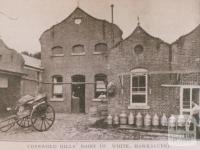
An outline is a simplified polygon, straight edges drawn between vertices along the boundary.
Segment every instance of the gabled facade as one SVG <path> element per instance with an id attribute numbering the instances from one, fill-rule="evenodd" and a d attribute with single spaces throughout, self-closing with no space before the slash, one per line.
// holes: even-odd
<path id="1" fill-rule="evenodd" d="M 72 14 L 59 24 L 55 25 L 51 28 L 43 33 L 40 39 L 41 47 L 42 59 L 42 65 L 45 69 L 43 76 L 43 82 L 48 83 L 45 86 L 45 90 L 48 94 L 49 99 L 54 105 L 57 111 L 73 112 L 72 103 L 73 102 L 71 97 L 73 92 L 79 97 L 81 97 L 80 104 L 79 112 L 88 112 L 89 110 L 90 103 L 99 93 L 95 95 L 95 74 L 97 78 L 106 78 L 107 74 L 107 57 L 111 48 L 115 45 L 122 40 L 122 31 L 115 25 L 104 20 L 97 19 L 89 15 L 80 8 L 76 8 L 72 13 Z M 61 85 L 58 83 L 65 83 Z M 74 84 L 71 85 L 72 81 Z"/>
<path id="2" fill-rule="evenodd" d="M 160 86 L 166 82 L 170 81 L 170 74 L 164 74 L 164 72 L 170 72 L 170 54 L 169 56 L 170 45 L 158 38 L 152 36 L 147 33 L 142 27 L 138 25 L 131 35 L 127 38 L 119 43 L 118 46 L 111 50 L 109 57 L 110 72 L 109 81 L 111 81 L 115 84 L 117 88 L 116 92 L 116 96 L 110 99 L 109 107 L 110 113 L 120 113 L 121 110 L 132 111 L 136 113 L 138 111 L 143 112 L 147 112 L 147 111 L 151 113 L 155 112 L 159 113 L 160 112 L 172 112 L 176 113 L 176 109 L 174 109 L 176 102 L 167 94 L 167 90 Z"/>

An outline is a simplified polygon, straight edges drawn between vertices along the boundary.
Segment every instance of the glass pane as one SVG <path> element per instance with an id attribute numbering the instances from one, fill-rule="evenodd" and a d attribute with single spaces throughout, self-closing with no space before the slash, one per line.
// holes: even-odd
<path id="1" fill-rule="evenodd" d="M 84 51 L 84 46 L 82 45 L 77 45 L 73 47 L 72 52 L 73 53 L 83 53 Z"/>
<path id="2" fill-rule="evenodd" d="M 183 89 L 183 108 L 188 109 L 190 109 L 190 90 L 188 87 L 187 89 Z"/>
<path id="3" fill-rule="evenodd" d="M 95 52 L 103 52 L 107 51 L 107 45 L 104 43 L 100 43 L 96 45 L 95 48 Z"/>
<path id="4" fill-rule="evenodd" d="M 54 85 L 54 92 L 53 90 L 54 94 L 62 94 L 63 91 L 62 86 L 63 85 Z"/>
<path id="5" fill-rule="evenodd" d="M 57 82 L 63 82 L 62 79 L 62 77 L 55 77 L 57 78 Z"/>
<path id="6" fill-rule="evenodd" d="M 133 93 L 134 92 L 138 91 L 138 88 L 132 88 Z"/>
<path id="7" fill-rule="evenodd" d="M 145 76 L 139 76 L 139 86 L 141 87 L 145 87 L 146 83 L 145 85 Z"/>
<path id="8" fill-rule="evenodd" d="M 199 104 L 199 89 L 198 88 L 194 88 L 193 90 L 192 88 L 192 101 L 196 103 L 197 104 Z"/>
<path id="9" fill-rule="evenodd" d="M 132 87 L 138 87 L 138 77 L 134 76 L 132 78 Z"/>
<path id="10" fill-rule="evenodd" d="M 146 95 L 132 95 L 132 103 L 145 103 Z"/>
<path id="11" fill-rule="evenodd" d="M 0 88 L 8 88 L 8 78 L 0 77 Z"/>
<path id="12" fill-rule="evenodd" d="M 52 47 L 52 51 L 53 55 L 59 54 L 63 54 L 63 48 L 58 46 L 53 48 Z"/>
<path id="13" fill-rule="evenodd" d="M 139 91 L 145 91 L 145 88 L 139 88 Z"/>

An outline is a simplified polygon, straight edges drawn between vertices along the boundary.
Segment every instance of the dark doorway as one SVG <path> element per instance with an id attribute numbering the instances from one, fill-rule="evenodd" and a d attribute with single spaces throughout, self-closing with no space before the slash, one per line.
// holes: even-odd
<path id="1" fill-rule="evenodd" d="M 72 77 L 72 85 L 71 90 L 72 92 L 71 96 L 72 94 L 72 103 L 71 103 L 72 105 L 71 110 L 72 108 L 72 112 L 81 113 L 85 113 L 85 76 L 83 75 L 75 75 L 73 76 Z"/>

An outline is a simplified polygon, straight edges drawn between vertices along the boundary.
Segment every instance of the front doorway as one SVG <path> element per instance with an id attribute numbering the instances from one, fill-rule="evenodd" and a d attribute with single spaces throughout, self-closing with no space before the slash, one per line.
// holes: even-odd
<path id="1" fill-rule="evenodd" d="M 181 87 L 180 96 L 180 114 L 187 115 L 191 115 L 192 111 L 192 102 L 194 102 L 199 105 L 200 101 L 200 87 L 190 86 L 186 86 L 184 87 L 185 86 Z"/>
<path id="2" fill-rule="evenodd" d="M 72 81 L 71 92 L 72 90 L 71 97 L 71 112 L 76 113 L 85 113 L 85 76 L 83 75 L 75 75 L 73 76 L 72 77 Z"/>

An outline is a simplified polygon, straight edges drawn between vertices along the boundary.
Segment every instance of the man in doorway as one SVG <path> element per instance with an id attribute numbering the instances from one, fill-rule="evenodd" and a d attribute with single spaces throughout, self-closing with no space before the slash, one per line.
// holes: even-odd
<path id="1" fill-rule="evenodd" d="M 200 111 L 200 106 L 197 104 L 193 102 L 192 103 L 192 115 L 196 121 L 197 125 L 196 130 L 196 138 L 199 139 L 200 139 L 200 129 L 199 131 L 200 127 L 200 117 L 199 119 Z"/>

